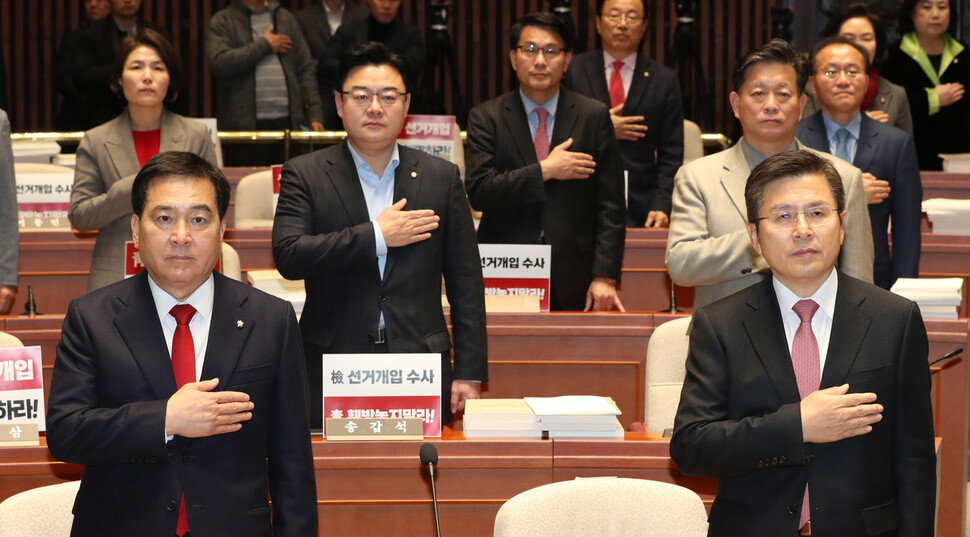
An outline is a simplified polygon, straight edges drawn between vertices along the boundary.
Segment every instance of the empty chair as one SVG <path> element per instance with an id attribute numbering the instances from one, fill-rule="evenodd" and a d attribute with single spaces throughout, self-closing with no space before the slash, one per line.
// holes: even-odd
<path id="1" fill-rule="evenodd" d="M 0 332 L 0 348 L 4 348 L 23 347 L 23 343 L 17 337 L 5 332 Z"/>
<path id="2" fill-rule="evenodd" d="M 704 149 L 701 129 L 695 122 L 684 119 L 684 158 L 683 163 L 685 164 L 691 161 L 704 156 Z"/>
<path id="3" fill-rule="evenodd" d="M 645 424 L 648 431 L 662 433 L 665 429 L 673 427 L 675 417 L 686 372 L 685 365 L 688 349 L 688 339 L 687 332 L 691 321 L 690 316 L 669 321 L 656 327 L 648 343 L 646 366 Z"/>
<path id="4" fill-rule="evenodd" d="M 495 520 L 494 537 L 572 537 L 596 535 L 615 537 L 704 537 L 707 532 L 707 515 L 702 499 L 691 490 L 674 484 L 648 480 L 610 477 L 596 477 L 546 484 L 521 493 L 507 501 L 500 509 Z"/>
<path id="5" fill-rule="evenodd" d="M 274 213 L 273 200 L 272 173 L 269 169 L 247 175 L 241 179 L 237 185 L 235 193 L 234 218 L 234 223 L 233 227 L 249 229 L 256 228 L 271 228 L 273 224 Z"/>
<path id="6" fill-rule="evenodd" d="M 58 484 L 40 487 L 22 492 L 12 496 L 0 503 L 0 537 L 66 537 L 70 535 L 73 518 L 72 509 L 80 483 L 78 480 Z"/>
<path id="7" fill-rule="evenodd" d="M 221 258 L 220 271 L 223 275 L 238 281 L 242 281 L 241 267 L 241 263 L 239 255 L 233 247 L 227 243 L 223 241 Z"/>

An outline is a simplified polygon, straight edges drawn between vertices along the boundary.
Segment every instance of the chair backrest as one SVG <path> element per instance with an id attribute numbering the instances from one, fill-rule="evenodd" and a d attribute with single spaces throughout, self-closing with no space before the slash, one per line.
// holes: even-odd
<path id="1" fill-rule="evenodd" d="M 26 162 L 14 162 L 14 169 L 15 175 L 35 173 L 74 173 L 74 169 L 64 166 L 53 164 Z"/>
<path id="2" fill-rule="evenodd" d="M 224 241 L 222 244 L 222 253 L 220 271 L 223 275 L 238 281 L 242 281 L 241 267 L 241 263 L 239 255 L 233 247 Z"/>
<path id="3" fill-rule="evenodd" d="M 69 537 L 73 520 L 72 508 L 81 481 L 72 481 L 54 485 L 44 486 L 22 492 L 12 496 L 0 503 L 0 537 Z"/>
<path id="4" fill-rule="evenodd" d="M 687 332 L 691 321 L 690 316 L 669 321 L 656 327 L 648 343 L 646 363 L 646 371 L 645 424 L 648 431 L 661 432 L 673 426 L 683 384 L 686 374 L 685 365 L 689 342 Z"/>
<path id="5" fill-rule="evenodd" d="M 17 337 L 5 332 L 0 332 L 0 348 L 7 348 L 24 347 L 23 343 Z"/>
<path id="6" fill-rule="evenodd" d="M 523 492 L 508 500 L 497 513 L 493 537 L 566 537 L 596 535 L 616 537 L 704 537 L 707 532 L 707 515 L 702 499 L 691 490 L 674 484 L 648 480 L 610 477 L 594 477 L 547 484 Z"/>
<path id="7" fill-rule="evenodd" d="M 701 129 L 695 122 L 684 119 L 684 159 L 683 163 L 685 164 L 693 160 L 704 156 L 704 149 Z"/>
<path id="8" fill-rule="evenodd" d="M 258 228 L 271 228 L 273 224 L 273 202 L 272 173 L 269 169 L 247 175 L 241 179 L 237 185 L 235 193 L 234 218 L 233 227 L 249 229 Z"/>

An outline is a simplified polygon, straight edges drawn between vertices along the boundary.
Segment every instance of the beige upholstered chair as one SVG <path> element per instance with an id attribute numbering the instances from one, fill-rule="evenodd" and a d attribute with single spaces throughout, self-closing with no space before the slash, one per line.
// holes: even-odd
<path id="1" fill-rule="evenodd" d="M 241 267 L 241 263 L 239 255 L 233 247 L 224 241 L 222 244 L 222 253 L 220 271 L 223 275 L 238 281 L 242 281 Z"/>
<path id="2" fill-rule="evenodd" d="M 69 167 L 52 164 L 25 162 L 15 162 L 14 165 L 15 175 L 35 173 L 74 173 L 74 169 Z"/>
<path id="3" fill-rule="evenodd" d="M 704 149 L 701 129 L 695 122 L 684 119 L 684 164 L 696 159 L 704 156 Z"/>
<path id="4" fill-rule="evenodd" d="M 8 498 L 0 504 L 0 537 L 69 537 L 73 520 L 72 510 L 80 481 L 71 481 L 54 485 L 44 486 L 22 492 Z"/>
<path id="5" fill-rule="evenodd" d="M 495 520 L 493 537 L 577 537 L 581 536 L 640 537 L 704 537 L 707 532 L 707 515 L 702 499 L 691 490 L 674 484 L 648 480 L 610 477 L 596 477 L 546 484 L 521 493 L 507 501 L 500 509 Z"/>
<path id="6" fill-rule="evenodd" d="M 646 370 L 645 424 L 648 431 L 662 433 L 665 429 L 673 427 L 675 417 L 686 372 L 685 363 L 688 351 L 688 338 L 687 333 L 691 318 L 685 317 L 663 323 L 656 328 L 650 338 L 647 349 Z"/>
<path id="7" fill-rule="evenodd" d="M 269 169 L 253 173 L 242 178 L 237 185 L 235 195 L 234 218 L 234 227 L 243 229 L 264 228 L 271 228 L 273 224 L 273 204 L 272 173 Z"/>
<path id="8" fill-rule="evenodd" d="M 23 343 L 17 337 L 5 332 L 0 332 L 0 348 L 5 348 L 24 347 Z"/>

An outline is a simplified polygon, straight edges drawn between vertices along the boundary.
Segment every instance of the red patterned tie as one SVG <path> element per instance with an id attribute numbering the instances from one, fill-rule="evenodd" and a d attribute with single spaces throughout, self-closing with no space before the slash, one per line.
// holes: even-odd
<path id="1" fill-rule="evenodd" d="M 820 384 L 820 370 L 819 351 L 817 341 L 812 330 L 812 319 L 819 306 L 814 300 L 800 300 L 792 308 L 801 320 L 793 340 L 791 357 L 801 400 L 818 389 Z M 806 485 L 799 522 L 799 529 L 810 520 L 810 508 L 808 486 Z"/>
<path id="2" fill-rule="evenodd" d="M 538 126 L 535 133 L 534 141 L 534 145 L 537 158 L 537 161 L 541 162 L 547 158 L 549 154 L 549 139 L 546 122 L 547 123 L 548 112 L 544 108 L 540 107 L 535 109 L 539 119 Z"/>
<path id="3" fill-rule="evenodd" d="M 193 338 L 188 324 L 196 312 L 193 306 L 186 304 L 174 306 L 169 313 L 177 320 L 177 326 L 174 333 L 172 348 L 172 363 L 177 387 L 181 388 L 184 384 L 196 381 L 195 364 L 195 350 Z M 185 498 L 183 493 L 180 504 L 176 532 L 176 536 L 182 536 L 189 531 L 189 525 Z"/>
<path id="4" fill-rule="evenodd" d="M 611 108 L 613 108 L 624 103 L 625 101 L 625 95 L 623 81 L 621 75 L 621 69 L 624 65 L 624 62 L 620 61 L 615 61 L 612 63 L 613 67 L 613 72 L 610 79 L 609 89 L 611 104 Z"/>

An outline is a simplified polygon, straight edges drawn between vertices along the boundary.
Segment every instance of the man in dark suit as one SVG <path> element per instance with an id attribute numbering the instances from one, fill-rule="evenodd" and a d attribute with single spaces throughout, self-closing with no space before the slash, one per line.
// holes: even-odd
<path id="1" fill-rule="evenodd" d="M 507 93 L 473 108 L 469 115 L 466 187 L 472 206 L 483 213 L 477 236 L 482 243 L 550 244 L 552 253 L 550 307 L 555 310 L 624 310 L 614 287 L 620 278 L 624 244 L 626 219 L 622 188 L 621 158 L 606 105 L 559 86 L 572 58 L 572 37 L 562 20 L 548 12 L 523 16 L 511 30 L 509 58 L 521 86 L 519 91 Z"/>
<path id="2" fill-rule="evenodd" d="M 290 279 L 305 279 L 307 299 L 300 321 L 311 387 L 311 423 L 317 427 L 322 426 L 321 355 L 339 353 L 442 353 L 442 424 L 448 423 L 468 398 L 479 398 L 480 383 L 487 380 L 484 286 L 473 222 L 456 165 L 396 143 L 408 111 L 410 86 L 403 60 L 378 43 L 369 43 L 355 49 L 342 60 L 335 103 L 348 134 L 346 142 L 289 161 L 282 169 L 280 194 L 273 229 L 274 258 L 280 273 Z M 441 306 L 441 276 L 446 283 L 454 345 L 448 331 Z M 454 346 L 454 368 L 450 360 Z"/>
<path id="3" fill-rule="evenodd" d="M 223 174 L 202 158 L 187 152 L 163 152 L 147 162 L 132 184 L 132 236 L 146 270 L 136 276 L 72 300 L 65 318 L 52 378 L 47 417 L 47 440 L 51 453 L 60 460 L 86 466 L 74 507 L 73 536 L 133 535 L 163 537 L 186 534 L 218 536 L 316 536 L 318 523 L 314 476 L 307 413 L 306 378 L 295 315 L 291 305 L 212 271 L 221 253 L 230 188 Z"/>
<path id="4" fill-rule="evenodd" d="M 771 156 L 753 170 L 745 188 L 749 239 L 771 267 L 772 277 L 694 312 L 686 375 L 670 447 L 671 457 L 683 473 L 720 479 L 709 519 L 710 536 L 766 535 L 777 536 L 813 535 L 838 537 L 872 535 L 911 537 L 933 535 L 936 467 L 926 332 L 916 303 L 841 273 L 834 267 L 845 233 L 845 195 L 840 176 L 830 161 L 807 149 Z"/>
<path id="5" fill-rule="evenodd" d="M 684 115 L 681 92 L 675 72 L 638 52 L 647 24 L 648 0 L 597 0 L 596 28 L 602 40 L 602 48 L 577 55 L 572 61 L 563 81 L 567 87 L 609 105 L 611 117 L 628 175 L 627 202 L 627 225 L 635 227 L 668 227 L 674 176 L 683 163 L 684 143 Z"/>
<path id="6" fill-rule="evenodd" d="M 868 56 L 862 48 L 845 38 L 833 37 L 819 42 L 815 47 L 812 61 L 814 72 L 809 81 L 819 99 L 822 110 L 800 122 L 795 135 L 808 147 L 830 153 L 851 163 L 863 171 L 863 180 L 866 191 L 874 245 L 874 284 L 889 289 L 898 277 L 918 278 L 921 239 L 920 235 L 922 188 L 915 143 L 908 134 L 890 125 L 873 120 L 860 110 L 866 92 L 869 68 Z M 890 251 L 888 232 L 890 219 L 892 223 L 892 247 Z"/>
<path id="7" fill-rule="evenodd" d="M 323 69 L 327 53 L 327 47 L 332 37 L 341 26 L 353 24 L 368 17 L 369 11 L 367 7 L 358 3 L 354 0 L 315 0 L 310 6 L 294 12 L 303 30 L 303 34 L 310 51 L 311 56 L 317 61 L 317 80 L 325 112 L 334 108 L 330 97 L 333 87 L 333 78 L 325 78 Z"/>

